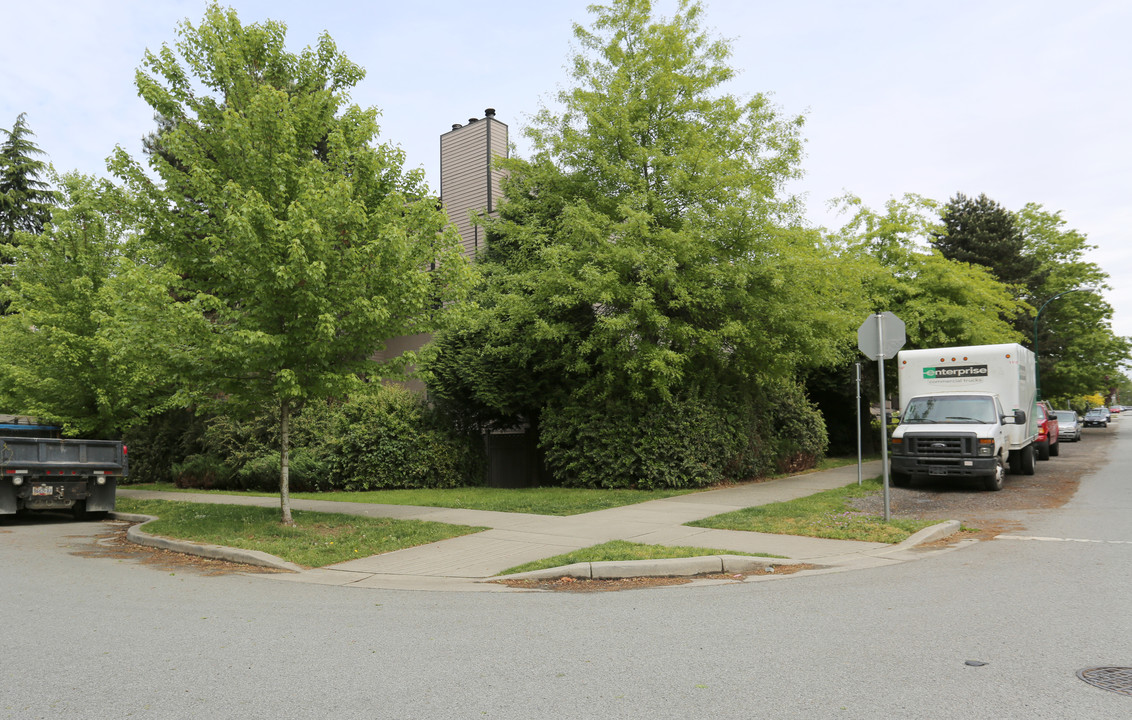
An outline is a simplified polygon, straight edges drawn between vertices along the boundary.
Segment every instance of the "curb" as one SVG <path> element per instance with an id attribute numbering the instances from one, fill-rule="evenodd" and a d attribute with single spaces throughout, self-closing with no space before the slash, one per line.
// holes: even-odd
<path id="1" fill-rule="evenodd" d="M 158 519 L 154 516 L 113 512 L 109 515 L 115 519 L 142 523 L 128 528 L 126 535 L 128 540 L 140 545 L 208 558 L 295 572 L 302 572 L 304 568 L 264 552 L 167 538 L 146 533 L 142 528 L 147 524 Z"/>
<path id="2" fill-rule="evenodd" d="M 953 520 L 948 520 L 923 529 L 894 546 L 893 550 L 904 550 L 951 536 L 961 529 L 961 521 Z"/>
<path id="3" fill-rule="evenodd" d="M 570 565 L 505 575 L 494 576 L 484 581 L 493 582 L 502 579 L 554 579 L 566 576 L 581 579 L 615 579 L 635 577 L 671 577 L 718 573 L 736 573 L 766 570 L 782 564 L 796 564 L 794 560 L 734 555 L 715 555 L 684 558 L 626 561 L 603 561 L 575 563 Z"/>

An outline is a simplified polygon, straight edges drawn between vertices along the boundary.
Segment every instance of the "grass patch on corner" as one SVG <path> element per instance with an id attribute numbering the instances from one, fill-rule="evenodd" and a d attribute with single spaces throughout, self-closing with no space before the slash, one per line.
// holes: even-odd
<path id="1" fill-rule="evenodd" d="M 886 523 L 882 517 L 855 510 L 850 504 L 851 500 L 883 491 L 881 478 L 873 478 L 864 481 L 860 487 L 855 483 L 794 500 L 747 508 L 687 523 L 690 526 L 716 529 L 737 530 L 847 540 L 889 543 L 899 543 L 921 529 L 937 523 L 933 520 L 893 519 Z"/>
<path id="2" fill-rule="evenodd" d="M 498 575 L 505 575 L 557 567 L 584 562 L 648 560 L 697 557 L 719 555 L 737 555 L 774 558 L 782 558 L 782 556 L 759 553 L 748 553 L 699 547 L 650 545 L 619 540 L 615 540 L 537 561 L 527 563 L 504 570 Z"/>
<path id="3" fill-rule="evenodd" d="M 280 509 L 229 505 L 153 500 L 141 500 L 119 497 L 115 505 L 118 512 L 152 515 L 160 519 L 145 526 L 146 533 L 166 537 L 264 552 L 305 567 L 318 567 L 420 545 L 481 531 L 487 528 L 413 520 L 401 520 L 292 510 L 295 527 L 280 524 Z"/>

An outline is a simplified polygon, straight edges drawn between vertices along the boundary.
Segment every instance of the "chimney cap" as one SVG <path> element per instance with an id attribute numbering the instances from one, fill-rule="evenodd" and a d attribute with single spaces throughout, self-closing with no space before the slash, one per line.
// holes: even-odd
<path id="1" fill-rule="evenodd" d="M 452 131 L 460 128 L 463 127 L 462 124 L 458 123 L 453 123 L 451 127 Z"/>
<path id="2" fill-rule="evenodd" d="M 471 124 L 476 122 L 480 119 L 473 117 L 472 117 L 468 119 L 468 123 Z"/>
<path id="3" fill-rule="evenodd" d="M 495 116 L 496 112 L 494 108 L 489 108 L 485 109 L 485 115 L 487 118 L 491 118 Z"/>

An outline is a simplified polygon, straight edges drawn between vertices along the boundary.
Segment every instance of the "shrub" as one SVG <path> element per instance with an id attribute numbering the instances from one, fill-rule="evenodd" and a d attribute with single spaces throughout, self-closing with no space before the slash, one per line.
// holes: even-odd
<path id="1" fill-rule="evenodd" d="M 697 487 L 813 468 L 825 452 L 827 438 L 823 418 L 798 385 L 778 382 L 748 394 L 737 391 L 720 392 L 716 398 L 691 397 L 653 404 L 625 401 L 596 405 L 577 402 L 545 409 L 540 420 L 539 445 L 545 453 L 547 467 L 557 482 L 572 486 L 651 489 Z"/>
<path id="2" fill-rule="evenodd" d="M 174 409 L 146 419 L 144 424 L 133 427 L 124 434 L 123 441 L 128 448 L 129 472 L 125 482 L 132 483 L 170 482 L 174 480 L 173 467 L 192 455 L 204 451 L 205 446 L 202 439 L 205 424 L 191 411 L 186 409 Z"/>
<path id="3" fill-rule="evenodd" d="M 822 457 L 828 444 L 825 422 L 821 414 L 797 386 L 791 385 L 780 390 L 776 398 L 777 402 L 771 403 L 770 424 L 773 429 L 768 447 L 776 469 L 780 473 L 791 473 L 813 468 Z"/>
<path id="4" fill-rule="evenodd" d="M 710 404 L 697 399 L 683 399 L 648 405 L 630 402 L 600 405 L 571 404 L 564 407 L 548 408 L 542 415 L 539 442 L 546 455 L 547 467 L 558 482 L 572 486 L 649 489 L 699 487 L 722 481 L 728 460 L 743 448 L 744 437 L 729 417 Z"/>
<path id="5" fill-rule="evenodd" d="M 330 471 L 326 460 L 304 447 L 292 448 L 289 454 L 288 473 L 290 490 L 297 492 L 310 492 L 327 491 L 333 489 Z M 278 490 L 280 486 L 281 462 L 279 451 L 275 450 L 248 460 L 235 472 L 232 484 L 234 489 L 269 491 Z"/>
<path id="6" fill-rule="evenodd" d="M 457 435 L 431 411 L 420 396 L 400 386 L 377 386 L 368 394 L 355 397 L 335 409 L 330 418 L 329 438 L 324 451 L 328 460 L 335 489 L 360 490 L 387 488 L 447 487 L 481 483 L 483 475 L 483 445 L 476 438 Z"/>
<path id="7" fill-rule="evenodd" d="M 196 454 L 188 457 L 182 462 L 173 465 L 172 472 L 174 483 L 177 487 L 184 488 L 211 489 L 229 489 L 233 473 L 232 469 L 215 456 L 208 454 Z"/>

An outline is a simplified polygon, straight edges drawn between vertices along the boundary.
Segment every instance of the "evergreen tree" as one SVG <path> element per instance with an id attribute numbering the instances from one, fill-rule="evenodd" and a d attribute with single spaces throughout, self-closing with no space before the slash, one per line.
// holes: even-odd
<path id="1" fill-rule="evenodd" d="M 1023 299 L 1033 297 L 1033 292 L 1042 281 L 1042 273 L 1035 258 L 1027 254 L 1025 237 L 1016 222 L 1014 214 L 983 194 L 974 200 L 959 192 L 942 210 L 943 230 L 935 235 L 932 243 L 945 257 L 962 262 L 987 267 L 1001 282 L 1018 287 Z"/>
<path id="2" fill-rule="evenodd" d="M 0 238 L 4 243 L 13 244 L 16 231 L 38 234 L 50 219 L 51 206 L 56 202 L 56 194 L 42 176 L 48 169 L 48 164 L 36 157 L 45 154 L 31 139 L 34 135 L 27 126 L 25 113 L 20 113 L 11 131 L 0 128 L 5 140 L 0 144 Z M 4 262 L 10 262 L 10 258 L 5 257 Z"/>

